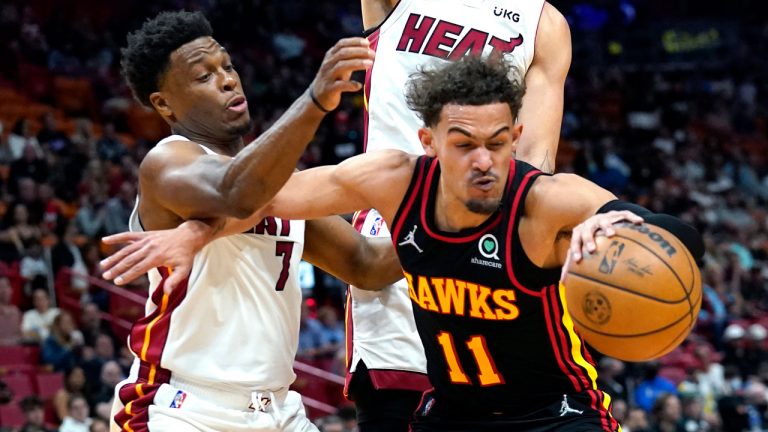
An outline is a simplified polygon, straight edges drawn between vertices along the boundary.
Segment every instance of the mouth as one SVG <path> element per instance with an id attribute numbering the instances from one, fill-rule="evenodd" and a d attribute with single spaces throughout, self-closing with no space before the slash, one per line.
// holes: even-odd
<path id="1" fill-rule="evenodd" d="M 247 110 L 248 105 L 246 100 L 244 96 L 237 96 L 230 100 L 230 101 L 226 106 L 227 110 L 236 112 L 241 113 Z"/>
<path id="2" fill-rule="evenodd" d="M 492 190 L 497 182 L 496 178 L 491 176 L 484 176 L 472 180 L 471 185 L 476 188 L 486 192 Z"/>

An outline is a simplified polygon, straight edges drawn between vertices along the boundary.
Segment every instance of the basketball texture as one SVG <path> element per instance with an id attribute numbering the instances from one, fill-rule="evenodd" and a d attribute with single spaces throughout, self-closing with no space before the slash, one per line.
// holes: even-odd
<path id="1" fill-rule="evenodd" d="M 580 263 L 571 263 L 565 282 L 567 308 L 577 330 L 590 345 L 604 354 L 626 361 L 644 361 L 657 358 L 671 351 L 683 341 L 693 328 L 701 305 L 702 296 L 701 277 L 695 261 L 682 243 L 668 231 L 652 225 L 616 224 L 616 235 L 609 238 L 599 235 L 596 239 L 597 250 L 592 254 L 585 252 Z"/>

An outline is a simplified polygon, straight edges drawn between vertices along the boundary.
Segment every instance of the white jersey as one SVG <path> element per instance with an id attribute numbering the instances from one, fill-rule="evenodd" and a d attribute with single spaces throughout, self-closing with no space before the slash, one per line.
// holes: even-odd
<path id="1" fill-rule="evenodd" d="M 195 256 L 191 272 L 185 284 L 180 284 L 169 296 L 163 294 L 162 285 L 167 269 L 161 268 L 149 271 L 150 295 L 146 305 L 146 315 L 133 326 L 129 339 L 129 346 L 142 365 L 146 379 L 151 376 L 190 391 L 197 389 L 226 389 L 230 391 L 247 393 L 258 390 L 273 390 L 288 387 L 296 379 L 292 367 L 298 344 L 301 296 L 298 280 L 299 263 L 303 252 L 304 222 L 268 217 L 249 231 L 215 240 L 207 245 Z M 128 223 L 132 231 L 143 231 L 136 206 Z M 171 136 L 157 144 L 187 139 L 180 136 Z M 215 153 L 203 147 L 209 155 Z"/>
<path id="2" fill-rule="evenodd" d="M 458 59 L 467 54 L 487 55 L 496 50 L 505 53 L 505 59 L 514 65 L 520 77 L 524 77 L 533 59 L 535 38 L 544 0 L 401 0 L 386 20 L 368 37 L 376 54 L 376 59 L 366 78 L 365 92 L 367 113 L 366 134 L 366 151 L 385 149 L 399 149 L 412 154 L 424 154 L 416 132 L 423 124 L 414 112 L 407 108 L 405 93 L 409 76 L 421 67 Z"/>
<path id="3" fill-rule="evenodd" d="M 380 26 L 367 36 L 377 57 L 366 76 L 365 91 L 366 110 L 365 125 L 366 152 L 385 149 L 397 149 L 414 154 L 424 154 L 416 131 L 424 124 L 406 105 L 405 92 L 409 76 L 423 66 L 458 59 L 467 54 L 488 55 L 495 50 L 505 53 L 505 58 L 515 66 L 520 77 L 524 77 L 533 59 L 535 37 L 545 0 L 401 0 Z M 371 292 L 351 287 L 347 305 L 349 370 L 353 373 L 359 360 L 364 360 L 375 387 L 422 390 L 427 387 L 424 351 L 415 326 L 407 285 L 402 281 L 381 291 Z M 358 214 L 356 226 L 364 235 L 389 236 L 387 228 L 378 212 L 372 210 Z"/>

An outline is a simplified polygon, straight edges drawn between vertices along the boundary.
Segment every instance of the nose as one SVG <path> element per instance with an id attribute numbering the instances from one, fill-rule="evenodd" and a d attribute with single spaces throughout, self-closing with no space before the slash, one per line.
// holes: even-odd
<path id="1" fill-rule="evenodd" d="M 224 91 L 231 91 L 235 89 L 237 85 L 237 81 L 235 76 L 233 72 L 226 72 L 225 70 L 223 78 L 222 87 Z"/>
<path id="2" fill-rule="evenodd" d="M 478 147 L 475 152 L 472 162 L 472 167 L 482 172 L 486 172 L 492 168 L 493 164 L 491 152 L 487 149 L 483 147 Z"/>

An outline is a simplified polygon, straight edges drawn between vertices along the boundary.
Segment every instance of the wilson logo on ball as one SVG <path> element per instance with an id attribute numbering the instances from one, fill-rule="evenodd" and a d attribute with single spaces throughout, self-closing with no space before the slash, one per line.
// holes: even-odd
<path id="1" fill-rule="evenodd" d="M 650 239 L 656 243 L 666 252 L 669 257 L 673 257 L 677 252 L 674 246 L 671 244 L 659 233 L 651 230 L 647 224 L 638 225 L 632 224 L 621 224 L 624 226 L 631 229 L 636 231 L 647 235 Z"/>

